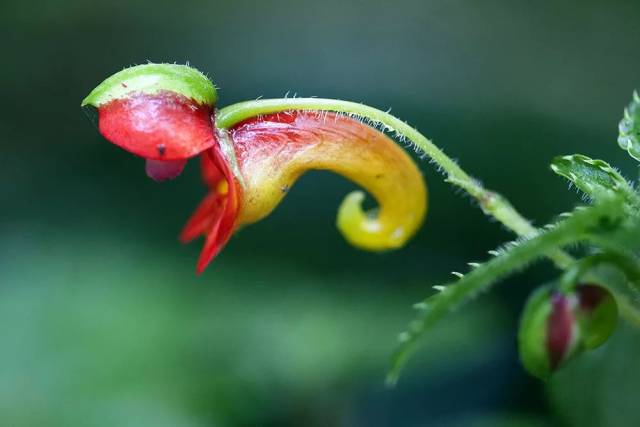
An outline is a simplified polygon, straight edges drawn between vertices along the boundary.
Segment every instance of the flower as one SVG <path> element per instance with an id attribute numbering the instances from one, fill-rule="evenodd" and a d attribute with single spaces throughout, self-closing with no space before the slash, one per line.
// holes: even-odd
<path id="1" fill-rule="evenodd" d="M 376 251 L 399 248 L 413 236 L 423 222 L 427 204 L 426 186 L 420 172 L 408 154 L 383 133 L 360 121 L 342 114 L 319 111 L 287 111 L 249 118 L 226 129 L 217 128 L 215 124 L 215 88 L 204 75 L 189 67 L 178 65 L 149 64 L 124 70 L 105 80 L 83 102 L 83 106 L 91 106 L 97 110 L 99 132 L 109 141 L 145 159 L 147 175 L 157 180 L 171 179 L 178 175 L 189 158 L 200 155 L 203 180 L 208 188 L 208 193 L 188 221 L 180 236 L 181 241 L 188 242 L 202 235 L 206 240 L 196 268 L 200 274 L 228 241 L 233 232 L 243 226 L 257 222 L 273 211 L 297 179 L 307 170 L 329 170 L 342 175 L 366 189 L 378 201 L 379 209 L 365 213 L 361 206 L 365 196 L 361 191 L 352 192 L 341 202 L 336 225 L 347 241 L 360 248 Z"/>

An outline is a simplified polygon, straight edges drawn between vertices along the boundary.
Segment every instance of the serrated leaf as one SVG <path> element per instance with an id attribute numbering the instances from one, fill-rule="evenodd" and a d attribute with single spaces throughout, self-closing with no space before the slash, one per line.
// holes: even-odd
<path id="1" fill-rule="evenodd" d="M 628 152 L 631 157 L 640 161 L 640 97 L 636 91 L 634 91 L 632 101 L 625 110 L 623 119 L 619 122 L 619 132 L 618 143 L 620 147 Z"/>
<path id="2" fill-rule="evenodd" d="M 552 161 L 551 168 L 557 174 L 564 177 L 591 198 L 596 199 L 605 195 L 609 192 L 623 193 L 627 196 L 633 193 L 630 184 L 612 167 L 605 161 L 590 158 L 586 156 L 578 154 L 573 155 L 559 156 Z"/>
<path id="3" fill-rule="evenodd" d="M 469 301 L 501 279 L 555 250 L 567 245 L 581 242 L 587 238 L 588 231 L 596 233 L 601 224 L 613 222 L 621 213 L 622 197 L 611 197 L 592 207 L 574 211 L 573 215 L 557 224 L 553 229 L 540 232 L 505 249 L 501 250 L 497 256 L 475 268 L 458 281 L 444 285 L 446 290 L 430 297 L 415 306 L 419 311 L 418 316 L 410 322 L 408 329 L 400 335 L 401 339 L 392 359 L 392 365 L 387 377 L 387 383 L 391 385 L 396 383 L 402 369 L 418 346 L 419 339 L 448 313 Z"/>

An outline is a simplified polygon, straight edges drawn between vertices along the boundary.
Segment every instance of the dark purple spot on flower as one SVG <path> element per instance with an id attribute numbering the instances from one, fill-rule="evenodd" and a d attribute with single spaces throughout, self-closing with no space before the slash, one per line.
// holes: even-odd
<path id="1" fill-rule="evenodd" d="M 587 311 L 591 311 L 595 309 L 606 295 L 606 291 L 602 288 L 598 286 L 586 284 L 587 285 L 581 285 L 577 287 L 577 292 L 579 299 L 580 309 Z"/>
<path id="2" fill-rule="evenodd" d="M 157 150 L 160 155 L 160 156 L 164 156 L 165 152 L 166 152 L 166 148 L 165 144 L 158 144 L 156 147 Z"/>
<path id="3" fill-rule="evenodd" d="M 182 160 L 164 161 L 147 159 L 146 161 L 145 170 L 146 174 L 155 181 L 159 182 L 173 179 L 180 175 L 186 164 L 187 160 Z"/>

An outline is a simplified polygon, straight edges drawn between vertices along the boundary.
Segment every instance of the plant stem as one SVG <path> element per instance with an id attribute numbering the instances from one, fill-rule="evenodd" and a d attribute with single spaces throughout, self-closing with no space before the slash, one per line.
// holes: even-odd
<path id="1" fill-rule="evenodd" d="M 351 115 L 371 120 L 373 125 L 381 126 L 387 131 L 396 133 L 396 137 L 408 139 L 422 152 L 432 159 L 446 175 L 446 181 L 464 190 L 477 200 L 484 213 L 493 217 L 506 227 L 514 232 L 519 236 L 533 236 L 537 231 L 504 197 L 497 193 L 484 188 L 480 182 L 469 175 L 453 160 L 449 157 L 431 141 L 415 129 L 399 119 L 384 111 L 358 103 L 339 100 L 315 98 L 285 98 L 283 99 L 267 99 L 242 102 L 228 106 L 218 111 L 216 118 L 216 125 L 221 128 L 227 129 L 249 118 L 260 115 L 294 110 L 329 111 Z M 555 251 L 547 254 L 559 268 L 564 268 L 572 262 L 572 258 L 566 253 L 559 251 Z"/>
<path id="2" fill-rule="evenodd" d="M 517 235 L 530 239 L 502 256 L 482 265 L 470 273 L 448 291 L 439 294 L 437 300 L 428 305 L 428 309 L 412 324 L 395 356 L 394 365 L 387 380 L 391 383 L 395 382 L 402 367 L 411 353 L 415 350 L 417 338 L 447 312 L 509 272 L 521 267 L 534 260 L 541 251 L 562 270 L 574 263 L 574 259 L 560 248 L 565 244 L 588 240 L 584 233 L 585 223 L 590 224 L 595 215 L 591 213 L 578 213 L 552 230 L 538 235 L 539 231 L 514 208 L 509 201 L 499 194 L 483 187 L 481 183 L 466 173 L 462 168 L 431 141 L 411 126 L 388 113 L 359 103 L 338 100 L 314 98 L 248 100 L 218 110 L 215 123 L 219 128 L 228 129 L 245 120 L 259 115 L 296 110 L 336 112 L 370 120 L 372 126 L 379 126 L 402 140 L 406 138 L 414 144 L 417 149 L 431 158 L 446 175 L 446 181 L 464 190 L 477 200 L 484 213 L 493 217 Z M 640 324 L 640 315 L 626 298 L 621 304 L 621 314 L 636 324 Z M 596 207 L 595 212 L 601 211 L 603 207 Z"/>
<path id="3" fill-rule="evenodd" d="M 588 241 L 590 237 L 589 231 L 597 227 L 600 222 L 612 212 L 619 212 L 621 203 L 620 199 L 611 199 L 593 207 L 580 211 L 576 211 L 574 215 L 559 223 L 552 229 L 543 232 L 506 249 L 499 255 L 475 268 L 458 280 L 442 287 L 442 291 L 418 304 L 416 308 L 420 310 L 418 317 L 410 323 L 409 329 L 400 336 L 400 344 L 393 357 L 392 368 L 386 381 L 393 385 L 397 380 L 400 372 L 410 356 L 416 349 L 419 338 L 449 312 L 481 293 L 487 291 L 491 285 L 540 258 L 546 253 L 564 246 Z"/>

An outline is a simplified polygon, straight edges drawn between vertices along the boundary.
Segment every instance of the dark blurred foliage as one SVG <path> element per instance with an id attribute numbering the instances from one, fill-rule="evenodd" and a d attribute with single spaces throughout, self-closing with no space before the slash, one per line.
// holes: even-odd
<path id="1" fill-rule="evenodd" d="M 640 385 L 639 335 L 624 325 L 606 347 L 583 357 L 546 385 L 528 377 L 519 365 L 515 347 L 516 318 L 529 291 L 555 274 L 546 264 L 502 283 L 498 290 L 453 315 L 425 339 L 425 349 L 416 356 L 396 389 L 385 389 L 383 380 L 396 335 L 412 316 L 410 306 L 471 261 L 486 260 L 488 251 L 511 235 L 486 219 L 468 198 L 454 194 L 426 162 L 421 164 L 430 187 L 430 216 L 417 238 L 402 251 L 380 255 L 359 252 L 343 242 L 332 224 L 339 200 L 353 186 L 339 177 L 317 172 L 305 176 L 271 217 L 241 232 L 201 278 L 193 275 L 199 245 L 179 247 L 175 235 L 204 192 L 195 163 L 175 182 L 158 185 L 145 178 L 141 161 L 104 142 L 78 109 L 80 100 L 105 77 L 126 66 L 147 61 L 190 63 L 208 73 L 220 89 L 221 105 L 260 96 L 277 98 L 288 92 L 361 101 L 392 112 L 421 129 L 488 186 L 505 194 L 538 225 L 580 201 L 546 166 L 554 155 L 579 152 L 617 164 L 627 176 L 636 177 L 635 165 L 615 144 L 617 122 L 639 79 L 640 3 L 628 1 L 371 1 L 94 1 L 81 0 L 34 2 L 4 0 L 0 5 L 0 151 L 0 425 L 5 426 L 532 426 L 639 426 L 637 396 Z"/>

